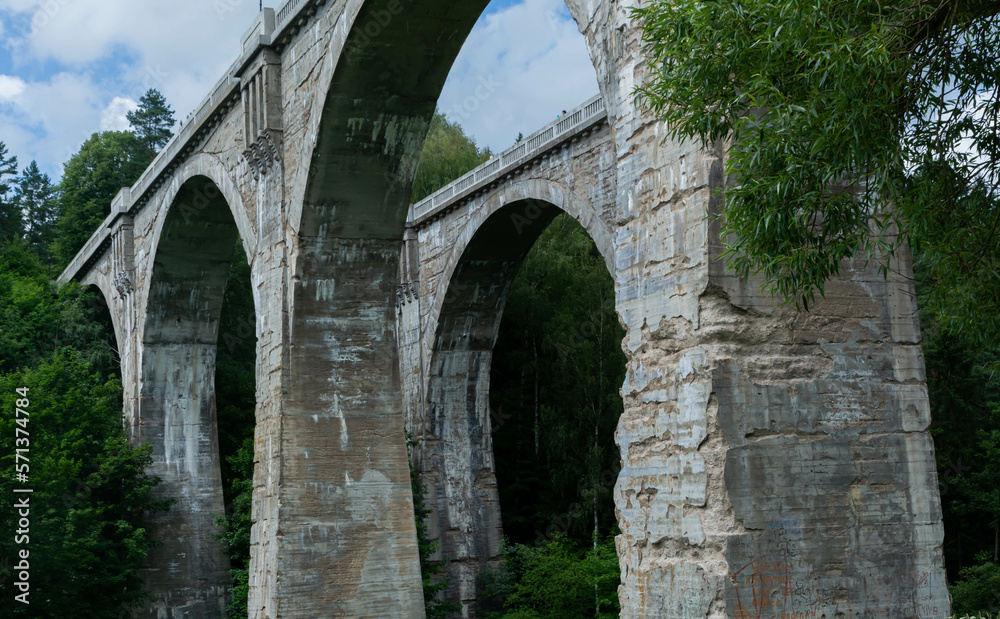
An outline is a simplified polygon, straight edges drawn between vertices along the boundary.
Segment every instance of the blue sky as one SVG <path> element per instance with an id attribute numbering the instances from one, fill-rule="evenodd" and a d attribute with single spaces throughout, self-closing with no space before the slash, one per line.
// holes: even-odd
<path id="1" fill-rule="evenodd" d="M 258 11 L 257 0 L 0 0 L 0 138 L 23 167 L 33 159 L 56 181 L 61 175 L 61 166 L 94 131 L 127 128 L 125 114 L 150 86 L 162 91 L 180 120 L 196 107 L 236 57 L 240 38 Z M 520 132 L 528 134 L 556 117 L 560 110 L 571 108 L 598 92 L 596 78 L 583 39 L 561 0 L 494 0 L 480 18 L 457 60 L 439 101 L 439 107 L 482 145 L 498 150 L 508 147 Z M 277 6 L 280 2 L 264 2 L 264 6 Z"/>

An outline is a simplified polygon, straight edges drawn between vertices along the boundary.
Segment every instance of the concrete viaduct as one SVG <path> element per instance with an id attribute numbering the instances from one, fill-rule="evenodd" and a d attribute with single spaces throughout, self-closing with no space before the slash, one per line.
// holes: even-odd
<path id="1" fill-rule="evenodd" d="M 717 223 L 725 150 L 665 141 L 663 125 L 635 105 L 631 91 L 644 74 L 637 27 L 626 4 L 602 0 L 566 0 L 588 46 L 601 95 L 419 204 L 407 201 L 424 137 L 451 64 L 488 0 L 288 0 L 279 9 L 262 11 L 241 41 L 241 55 L 138 181 L 116 196 L 109 216 L 61 277 L 99 287 L 111 310 L 122 361 L 125 424 L 134 442 L 151 441 L 162 492 L 179 500 L 152 525 L 164 544 L 151 555 L 144 578 L 156 597 L 139 616 L 159 619 L 223 617 L 227 561 L 214 539 L 213 516 L 223 512 L 213 381 L 221 303 L 234 243 L 241 238 L 250 260 L 257 315 L 255 462 L 249 612 L 255 619 L 424 616 L 403 426 L 424 439 L 415 460 L 430 488 L 433 534 L 441 537 L 453 578 L 447 595 L 473 617 L 477 571 L 496 554 L 501 527 L 490 438 L 488 399 L 490 361 L 506 291 L 526 251 L 557 212 L 569 213 L 590 232 L 614 279 L 618 314 L 626 329 L 627 377 L 621 391 L 625 406 L 616 434 L 623 466 L 615 487 L 622 617 L 939 617 L 950 610 L 941 549 L 943 533 L 918 322 L 907 260 L 898 260 L 888 281 L 861 263 L 848 265 L 811 312 L 799 314 L 724 271 Z"/>

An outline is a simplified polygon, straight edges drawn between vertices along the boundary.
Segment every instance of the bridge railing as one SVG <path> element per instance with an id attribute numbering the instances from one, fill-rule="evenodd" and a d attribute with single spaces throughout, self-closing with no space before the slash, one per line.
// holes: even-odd
<path id="1" fill-rule="evenodd" d="M 301 5 L 304 0 L 287 0 L 277 9 L 275 21 L 276 30 L 280 32 L 297 14 L 297 8 Z"/>
<path id="2" fill-rule="evenodd" d="M 606 116 L 602 97 L 597 95 L 553 122 L 530 135 L 451 183 L 411 206 L 408 215 L 408 223 L 419 223 L 429 218 L 462 196 L 470 193 L 475 189 L 492 182 L 592 125 Z"/>
<path id="3" fill-rule="evenodd" d="M 159 184 L 186 155 L 197 147 L 199 142 L 211 128 L 221 105 L 238 90 L 240 81 L 237 76 L 248 60 L 255 56 L 260 45 L 268 44 L 280 35 L 293 28 L 302 13 L 311 11 L 317 0 L 287 0 L 278 10 L 273 33 L 246 49 L 242 50 L 240 55 L 213 87 L 210 92 L 181 123 L 180 128 L 131 187 L 124 189 L 116 198 L 111 212 L 60 276 L 61 281 L 73 279 L 85 270 L 90 262 L 97 258 L 110 239 L 109 231 L 121 215 L 141 208 L 151 196 Z M 123 195 L 129 198 L 122 203 Z"/>

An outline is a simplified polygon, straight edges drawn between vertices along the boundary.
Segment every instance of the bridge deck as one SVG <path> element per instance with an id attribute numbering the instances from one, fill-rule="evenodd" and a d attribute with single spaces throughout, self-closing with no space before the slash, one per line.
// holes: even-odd
<path id="1" fill-rule="evenodd" d="M 419 226 L 452 207 L 460 201 L 586 130 L 607 118 L 603 97 L 597 95 L 570 111 L 566 115 L 547 125 L 461 177 L 410 207 L 407 219 L 407 225 Z"/>
<path id="2" fill-rule="evenodd" d="M 236 103 L 240 86 L 238 75 L 243 67 L 254 58 L 262 47 L 283 46 L 326 0 L 286 0 L 274 13 L 273 23 L 267 19 L 268 10 L 259 14 L 243 37 L 240 54 L 194 111 L 185 118 L 179 129 L 132 186 L 123 188 L 113 201 L 110 213 L 59 277 L 60 282 L 78 279 L 103 253 L 110 242 L 112 228 L 119 217 L 142 208 L 160 185 L 168 178 L 171 172 L 191 154 L 212 131 L 225 113 Z"/>

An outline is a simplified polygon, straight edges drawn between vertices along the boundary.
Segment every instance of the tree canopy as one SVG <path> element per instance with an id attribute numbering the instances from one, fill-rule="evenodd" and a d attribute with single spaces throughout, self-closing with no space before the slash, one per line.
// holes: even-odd
<path id="1" fill-rule="evenodd" d="M 22 227 L 21 212 L 13 202 L 10 195 L 11 183 L 12 178 L 5 179 L 5 177 L 15 177 L 17 173 L 17 156 L 8 157 L 6 145 L 0 141 L 0 242 L 7 241 L 18 237 Z"/>
<path id="2" fill-rule="evenodd" d="M 63 177 L 60 183 L 59 209 L 61 213 L 58 226 L 59 238 L 55 248 L 56 255 L 64 263 L 68 263 L 90 237 L 110 211 L 111 202 L 123 186 L 132 185 L 149 163 L 144 144 L 130 131 L 106 131 L 93 134 L 70 159 L 65 165 Z"/>
<path id="3" fill-rule="evenodd" d="M 849 257 L 876 259 L 887 273 L 887 255 L 909 244 L 924 263 L 931 292 L 927 300 L 946 329 L 962 333 L 981 344 L 1000 342 L 1000 201 L 997 196 L 1000 102 L 998 3 L 987 0 L 895 0 L 888 3 L 871 1 L 737 0 L 729 2 L 678 0 L 654 2 L 634 11 L 643 22 L 645 48 L 652 75 L 637 90 L 640 100 L 665 119 L 671 137 L 728 142 L 727 170 L 738 183 L 726 188 L 723 228 L 730 266 L 741 276 L 762 275 L 768 289 L 787 299 L 808 304 Z"/>
<path id="4" fill-rule="evenodd" d="M 145 513 L 167 507 L 155 498 L 153 488 L 158 482 L 143 471 L 150 461 L 150 448 L 130 446 L 121 423 L 123 394 L 108 313 L 95 294 L 75 284 L 57 285 L 50 280 L 51 270 L 38 259 L 47 249 L 37 252 L 20 238 L 0 243 L 0 405 L 10 413 L 0 416 L 0 431 L 8 438 L 0 459 L 5 474 L 0 477 L 0 615 L 7 617 L 88 617 L 117 619 L 144 602 L 146 594 L 139 571 L 155 542 L 144 522 Z M 29 541 L 17 541 L 18 515 L 14 487 L 32 487 Z M 15 601 L 16 560 L 24 550 L 30 551 L 31 591 L 29 605 Z M 17 435 L 19 447 L 30 446 L 30 463 L 21 463 L 13 446 Z M 14 472 L 17 464 L 31 464 L 22 470 L 29 478 L 15 482 Z"/>
<path id="5" fill-rule="evenodd" d="M 141 143 L 146 147 L 149 161 L 166 145 L 173 135 L 172 129 L 175 123 L 173 112 L 163 95 L 157 89 L 149 89 L 138 101 L 138 110 L 127 112 L 126 116 L 132 130 Z"/>
<path id="6" fill-rule="evenodd" d="M 57 219 L 56 192 L 48 175 L 40 171 L 36 162 L 32 161 L 24 170 L 17 182 L 17 193 L 14 200 L 23 220 L 24 238 L 27 244 L 44 260 L 50 260 L 50 248 L 56 237 L 56 223 Z"/>

